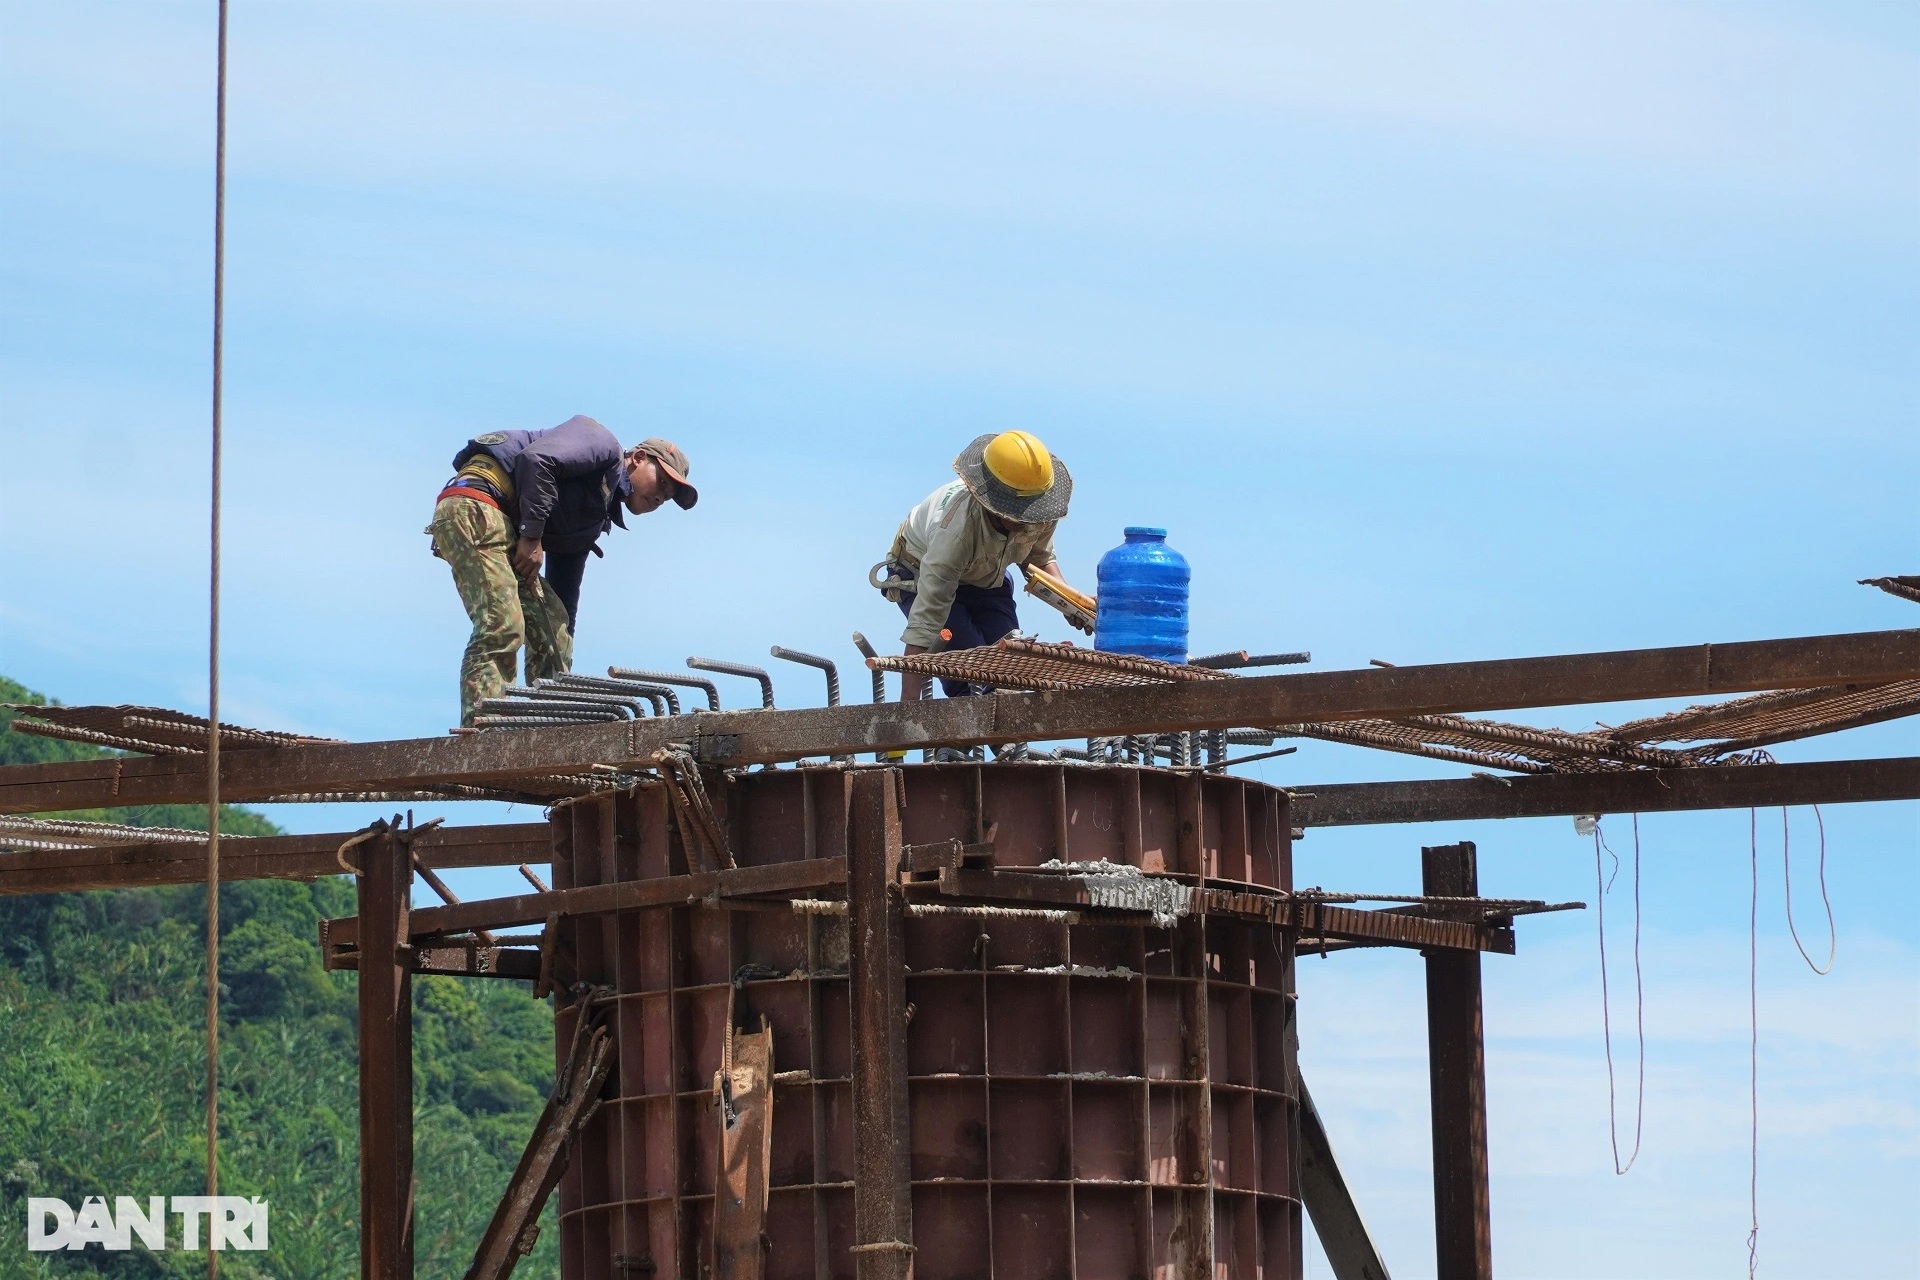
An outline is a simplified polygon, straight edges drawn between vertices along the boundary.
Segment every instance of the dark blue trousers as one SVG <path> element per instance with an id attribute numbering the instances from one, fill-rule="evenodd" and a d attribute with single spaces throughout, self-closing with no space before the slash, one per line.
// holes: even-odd
<path id="1" fill-rule="evenodd" d="M 946 648 L 959 649 L 990 645 L 1019 628 L 1011 576 L 1007 574 L 996 588 L 983 588 L 962 584 L 957 589 L 954 601 L 944 625 L 953 635 Z M 990 692 L 989 686 L 942 678 L 942 690 L 950 698 Z M 899 602 L 903 612 L 910 615 L 916 596 L 911 593 L 903 593 Z"/>
<path id="2" fill-rule="evenodd" d="M 577 611 L 581 584 L 588 551 L 581 550 L 576 552 L 545 552 L 545 575 L 547 584 L 566 607 L 570 631 L 577 636 Z"/>

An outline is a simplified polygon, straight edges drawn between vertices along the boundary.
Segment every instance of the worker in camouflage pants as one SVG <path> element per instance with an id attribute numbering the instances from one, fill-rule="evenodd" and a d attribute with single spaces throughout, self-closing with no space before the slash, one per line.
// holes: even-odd
<path id="1" fill-rule="evenodd" d="M 521 647 L 525 646 L 527 683 L 570 670 L 582 575 L 589 552 L 599 554 L 598 539 L 616 524 L 625 528 L 623 513 L 648 514 L 670 499 L 684 509 L 694 507 L 698 493 L 685 477 L 690 468 L 684 453 L 667 440 L 652 438 L 624 452 L 611 432 L 590 417 L 578 416 L 548 430 L 496 432 L 473 438 L 453 459 L 455 474 L 438 495 L 431 525 L 434 553 L 448 562 L 473 629 L 461 665 L 461 723 L 472 727 L 483 706 L 514 681 Z"/>
<path id="2" fill-rule="evenodd" d="M 473 625 L 460 668 L 461 723 L 470 726 L 482 701 L 500 696 L 503 687 L 515 682 L 522 645 L 526 650 L 525 674 L 528 683 L 571 670 L 573 640 L 565 606 L 541 576 L 517 576 L 509 557 L 516 538 L 504 512 L 479 502 L 454 498 L 437 502 L 430 530 L 436 551 L 450 565 L 457 590 Z"/>

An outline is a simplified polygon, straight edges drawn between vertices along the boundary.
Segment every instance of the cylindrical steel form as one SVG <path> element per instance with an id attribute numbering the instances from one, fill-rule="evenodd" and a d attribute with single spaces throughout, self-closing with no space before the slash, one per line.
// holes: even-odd
<path id="1" fill-rule="evenodd" d="M 766 1280 L 851 1280 L 864 1264 L 855 1246 L 855 1073 L 900 1070 L 906 1079 L 905 1131 L 881 1136 L 909 1154 L 912 1272 L 919 1280 L 1294 1280 L 1301 1275 L 1301 1217 L 1297 1188 L 1291 940 L 1270 926 L 1196 915 L 1160 922 L 1088 911 L 1077 924 L 1016 914 L 916 914 L 905 908 L 905 1029 L 889 1062 L 855 1065 L 850 950 L 848 916 L 732 899 L 567 919 L 560 931 L 582 981 L 612 987 L 618 1060 L 607 1101 L 584 1130 L 559 1190 L 565 1279 L 714 1276 L 715 1186 L 726 1121 L 715 1090 L 730 1019 L 738 1037 L 771 1026 L 773 1082 L 764 1228 Z M 997 869 L 1104 860 L 1180 877 L 1291 887 L 1290 821 L 1284 792 L 1242 779 L 1144 768 L 1021 763 L 906 766 L 892 772 L 902 844 L 992 841 Z M 848 856 L 865 820 L 852 809 L 860 766 L 705 775 L 732 856 L 741 867 Z M 688 873 L 664 791 L 647 785 L 570 803 L 553 813 L 556 888 Z M 890 902 L 937 903 L 937 873 L 902 871 Z M 571 1045 L 578 1005 L 560 1012 L 557 1044 Z"/>

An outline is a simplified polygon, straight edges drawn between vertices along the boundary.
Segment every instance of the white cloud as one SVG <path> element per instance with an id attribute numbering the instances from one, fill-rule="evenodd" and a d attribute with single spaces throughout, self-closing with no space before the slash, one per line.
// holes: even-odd
<path id="1" fill-rule="evenodd" d="M 1338 665 L 1678 640 L 1880 622 L 1850 584 L 1872 519 L 1890 555 L 1912 542 L 1892 488 L 1908 403 L 1914 68 L 1911 56 L 1728 15 L 1657 6 L 671 6 L 242 6 L 235 10 L 227 712 L 265 725 L 371 738 L 444 726 L 465 622 L 417 531 L 444 459 L 481 413 L 533 424 L 586 383 L 644 422 L 656 382 L 695 407 L 710 485 L 696 521 L 663 516 L 595 562 L 580 667 L 788 644 L 847 655 L 846 630 L 898 622 L 858 581 L 907 501 L 980 413 L 1038 412 L 1083 481 L 1069 548 L 1083 565 L 1141 509 L 1174 524 L 1211 577 L 1205 622 L 1224 647 L 1280 635 Z M 182 261 L 98 232 L 88 200 L 131 227 L 174 216 L 200 252 L 211 127 L 209 10 L 14 4 L 5 11 L 6 139 L 73 179 L 7 195 L 83 235 L 13 269 L 71 346 L 7 369 L 12 464 L 52 480 L 5 495 L 16 528 L 0 640 L 62 669 L 61 697 L 191 704 L 203 694 L 203 349 L 144 382 L 113 328 L 203 327 L 200 268 L 162 317 L 135 306 Z M 1504 1274 L 1694 1275 L 1735 1270 L 1745 1223 L 1745 937 L 1694 925 L 1649 937 L 1647 1154 L 1629 1179 L 1609 1173 L 1590 932 L 1542 921 L 1517 959 L 1488 959 L 1497 1239 Z M 1911 1256 L 1917 1175 L 1915 953 L 1843 928 L 1840 971 L 1815 984 L 1772 936 L 1761 1002 L 1769 1275 L 1813 1274 L 1823 1234 L 1882 1259 Z M 1304 1056 L 1344 1159 L 1398 1274 L 1417 1274 L 1430 1246 L 1423 1019 L 1417 958 L 1354 955 L 1302 965 Z M 1313 745 L 1270 777 L 1428 776 L 1446 769 Z M 1807 201 L 1898 230 L 1859 261 L 1797 216 Z M 1180 490 L 1138 467 L 1139 443 L 1187 431 L 1207 445 Z M 805 528 L 809 570 L 733 580 Z M 1808 454 L 1803 464 L 1754 447 L 1771 409 Z M 1314 395 L 1335 447 L 1307 449 L 1297 404 Z M 1677 557 L 1670 540 L 1703 524 L 1741 536 Z M 1630 1080 L 1626 983 L 1616 977 L 1616 1061 Z M 1711 866 L 1716 849 L 1663 848 L 1661 867 Z M 1798 296 L 1795 275 L 1883 285 Z M 1672 211 L 1705 191 L 1721 204 L 1679 229 Z M 1914 844 L 1872 850 L 1897 886 Z M 1604 450 L 1542 447 L 1577 422 Z M 1368 415 L 1402 424 L 1391 449 L 1364 438 Z M 282 481 L 315 479 L 324 501 L 284 502 Z M 313 811 L 294 820 L 335 829 L 366 818 Z M 662 375 L 690 349 L 727 358 Z M 1486 445 L 1504 422 L 1532 451 Z M 76 305 L 69 284 L 108 282 Z"/>
<path id="2" fill-rule="evenodd" d="M 1074 145 L 1106 147 L 1084 123 L 1116 114 L 1134 123 L 1142 160 L 1160 150 L 1153 122 L 1183 121 L 1189 142 L 1230 121 L 1340 128 L 1650 168 L 1693 181 L 1739 181 L 1819 199 L 1913 195 L 1913 90 L 1920 64 L 1910 53 L 1811 28 L 1677 5 L 1399 4 L 546 5 L 521 9 L 465 5 L 279 6 L 245 12 L 234 22 L 233 131 L 236 162 L 251 172 L 298 174 L 317 165 L 380 182 L 537 180 L 633 187 L 663 180 L 912 200 L 931 196 L 952 207 L 1017 208 L 1001 171 L 1043 161 L 1035 140 L 1054 137 L 1044 159 L 1070 162 Z M 210 43 L 206 24 L 148 6 L 104 6 L 113 20 L 74 27 L 80 9 L 15 7 L 8 19 L 14 92 L 45 100 L 34 127 L 144 157 L 203 158 Z M 1022 202 L 1067 200 L 1085 218 L 1098 204 L 1073 200 L 1074 182 L 1019 183 Z M 106 116 L 118 124 L 110 139 L 86 124 Z"/>
<path id="3" fill-rule="evenodd" d="M 1360 418 L 1415 433 L 1440 416 L 1510 438 L 1674 438 L 1674 423 L 1739 421 L 1750 435 L 1798 440 L 1811 407 L 1863 445 L 1898 446 L 1905 351 L 1864 313 L 1882 305 L 1884 236 L 1911 238 L 1912 77 L 1907 54 L 1670 6 L 571 6 L 286 6 L 248 10 L 235 20 L 230 270 L 238 371 L 247 316 L 294 310 L 308 323 L 359 330 L 370 320 L 433 332 L 445 348 L 527 327 L 586 335 L 628 357 L 678 342 L 863 376 L 958 378 L 1169 413 L 1200 411 L 1338 435 Z M 135 5 L 76 30 L 75 8 L 18 8 L 8 14 L 9 136 L 38 155 L 102 157 L 205 173 L 210 32 L 177 9 Z M 1820 219 L 1794 219 L 1784 241 L 1729 248 L 1726 208 L 1767 219 L 1813 198 L 1874 229 L 1867 245 L 1836 243 Z M 141 253 L 102 237 L 47 246 L 46 261 L 126 281 L 153 274 Z M 1824 293 L 1801 299 L 1735 281 L 1763 263 L 1788 271 L 1811 255 Z M 1662 232 L 1689 187 L 1713 197 Z M 1788 130 L 1768 113 L 1798 83 Z M 1792 332 L 1756 337 L 1766 316 Z M 1694 279 L 1675 307 L 1672 277 Z"/>
<path id="4" fill-rule="evenodd" d="M 892 91 L 1013 92 L 1035 99 L 1090 94 L 1111 103 L 1152 101 L 1169 110 L 1236 108 L 1283 114 L 1305 111 L 1495 142 L 1516 142 L 1678 166 L 1755 170 L 1786 168 L 1879 187 L 1910 182 L 1908 172 L 1888 172 L 1914 139 L 1910 89 L 1920 65 L 1909 54 L 1824 33 L 1677 5 L 1458 3 L 1316 5 L 1198 4 L 839 6 L 837 22 L 795 7 L 756 10 L 750 23 L 713 6 L 628 17 L 636 33 L 666 25 L 695 33 L 711 47 L 732 46 L 760 72 L 791 75 L 795 46 L 812 52 L 811 66 L 844 60 Z"/>
<path id="5" fill-rule="evenodd" d="M 1590 936 L 1529 945 L 1523 922 L 1521 956 L 1487 958 L 1487 1063 L 1496 1250 L 1504 1274 L 1531 1276 L 1693 1276 L 1727 1271 L 1743 1260 L 1749 1113 L 1744 936 L 1706 934 L 1649 938 L 1658 961 L 1647 969 L 1647 1092 L 1641 1156 L 1625 1179 L 1612 1174 L 1597 978 Z M 1850 933 L 1842 936 L 1842 963 L 1827 980 L 1810 976 L 1783 937 L 1763 936 L 1760 1059 L 1763 1251 L 1768 1275 L 1822 1277 L 1835 1231 L 1851 1233 L 1870 1252 L 1847 1260 L 1848 1274 L 1879 1275 L 1920 1242 L 1920 1229 L 1878 1215 L 1920 1193 L 1920 953 L 1905 943 Z M 1345 1171 L 1396 1275 L 1421 1274 L 1431 1249 L 1424 1008 L 1419 959 L 1395 953 L 1302 961 L 1299 967 L 1301 1060 Z M 1614 1031 L 1617 1121 L 1623 1158 L 1632 1146 L 1635 1097 L 1631 988 L 1616 981 Z"/>

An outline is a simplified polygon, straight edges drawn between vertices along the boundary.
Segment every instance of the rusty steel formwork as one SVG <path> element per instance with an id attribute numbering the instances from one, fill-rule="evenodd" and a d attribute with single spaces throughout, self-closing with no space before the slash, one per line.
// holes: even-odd
<path id="1" fill-rule="evenodd" d="M 792 896 L 652 907 L 565 919 L 559 929 L 585 997 L 561 1012 L 556 1043 L 567 1046 L 583 1009 L 609 1021 L 618 1049 L 614 1088 L 587 1126 L 560 1187 L 563 1273 L 570 1277 L 764 1275 L 770 1280 L 892 1275 L 963 1278 L 1298 1277 L 1301 1267 L 1291 934 L 1266 924 L 1200 914 L 1157 923 L 1136 915 L 929 906 L 939 873 L 915 886 L 916 849 L 990 846 L 1000 869 L 1103 860 L 1155 872 L 1286 889 L 1292 878 L 1286 794 L 1242 779 L 1119 767 L 979 764 L 896 769 L 807 769 L 706 775 L 738 866 L 846 857 L 848 901 L 792 906 Z M 571 802 L 552 813 L 555 889 L 683 874 L 689 867 L 662 787 L 649 785 Z M 771 1108 L 762 1186 L 753 1160 L 735 1161 L 722 1137 L 738 1099 L 720 1100 L 721 1065 L 764 1028 L 771 1028 Z M 756 1199 L 764 1201 L 764 1257 L 731 1236 Z M 715 1266 L 716 1178 L 722 1186 L 721 1265 Z"/>
<path id="2" fill-rule="evenodd" d="M 703 1276 L 1191 1276 L 1298 1275 L 1302 1197 L 1340 1275 L 1384 1275 L 1294 1066 L 1290 973 L 1296 950 L 1396 944 L 1426 951 L 1440 1275 L 1483 1280 L 1490 1268 L 1478 951 L 1511 951 L 1516 902 L 1475 897 L 1471 845 L 1428 848 L 1421 903 L 1374 912 L 1338 905 L 1354 895 L 1290 892 L 1289 827 L 1912 798 L 1920 789 L 1920 758 L 1666 768 L 1664 755 L 1627 770 L 1312 786 L 1292 797 L 1229 776 L 1082 765 L 1017 764 L 745 771 L 744 766 L 826 755 L 1270 725 L 1448 720 L 1459 711 L 1774 690 L 1610 730 L 1628 746 L 1825 732 L 1909 712 L 1920 673 L 1920 630 L 1435 666 L 1060 690 L 898 705 L 669 715 L 508 733 L 359 745 L 253 739 L 220 755 L 222 792 L 234 799 L 513 795 L 557 800 L 549 823 L 453 830 L 381 822 L 359 833 L 246 840 L 226 878 L 316 877 L 352 863 L 360 878 L 358 915 L 320 923 L 327 966 L 361 971 L 363 1277 L 411 1275 L 411 1066 L 403 1008 L 412 972 L 527 978 L 562 997 L 558 1036 L 617 1073 L 605 1099 L 594 1084 L 558 1088 L 469 1275 L 499 1278 L 530 1243 L 542 1190 L 563 1164 L 563 1274 Z M 140 754 L 0 769 L 0 815 L 194 799 L 206 790 L 206 757 L 187 748 L 177 713 L 102 707 L 42 719 L 54 736 L 112 735 Z M 72 823 L 11 822 L 0 833 L 0 894 L 199 880 L 207 849 L 196 837 Z M 421 869 L 541 862 L 550 852 L 560 879 L 525 896 L 412 908 L 407 883 Z M 1546 732 L 1474 721 L 1475 732 Z M 487 931 L 543 924 L 533 938 Z"/>
<path id="3" fill-rule="evenodd" d="M 1774 744 L 1920 713 L 1920 679 L 1766 692 L 1635 721 L 1617 727 L 1575 732 L 1448 714 L 1265 725 L 1271 734 L 1324 740 L 1531 774 L 1751 764 L 1750 752 Z M 1036 691 L 1139 687 L 1236 678 L 1224 671 L 1011 637 L 986 647 L 870 659 L 869 666 L 1002 688 Z M 1666 742 L 1690 744 L 1680 749 L 1658 746 Z"/>

